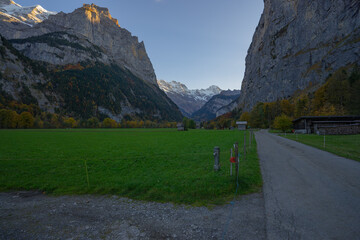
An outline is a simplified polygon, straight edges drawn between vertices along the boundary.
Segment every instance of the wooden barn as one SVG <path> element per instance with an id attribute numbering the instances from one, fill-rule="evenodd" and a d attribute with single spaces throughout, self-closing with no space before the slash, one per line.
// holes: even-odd
<path id="1" fill-rule="evenodd" d="M 360 134 L 360 116 L 303 116 L 293 121 L 295 132 L 309 134 L 313 133 L 317 134 L 336 135 L 356 134 Z"/>

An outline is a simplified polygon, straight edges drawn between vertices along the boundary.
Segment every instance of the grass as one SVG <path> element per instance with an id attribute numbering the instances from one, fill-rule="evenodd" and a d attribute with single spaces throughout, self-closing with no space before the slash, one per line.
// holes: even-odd
<path id="1" fill-rule="evenodd" d="M 235 177 L 229 175 L 229 165 L 230 149 L 237 140 L 242 154 L 244 133 L 240 131 L 216 131 L 196 130 L 181 132 L 171 129 L 113 129 L 76 130 L 0 130 L 0 191 L 23 190 L 40 190 L 50 194 L 58 195 L 69 194 L 113 194 L 140 200 L 180 203 L 199 205 L 223 204 L 231 199 L 235 191 Z M 255 138 L 253 138 L 252 147 L 247 150 L 247 159 L 240 162 L 240 183 L 239 194 L 245 194 L 260 191 L 262 182 L 256 148 Z M 222 170 L 214 173 L 213 146 L 219 146 L 221 150 L 221 162 Z"/>
<path id="2" fill-rule="evenodd" d="M 271 129 L 267 131 L 269 131 L 269 133 L 284 134 L 287 133 L 292 133 L 292 131 L 290 130 L 286 130 L 288 131 L 284 132 L 280 130 L 275 129 Z"/>
<path id="3" fill-rule="evenodd" d="M 289 134 L 285 136 L 283 135 L 281 136 L 318 148 L 335 154 L 344 157 L 358 161 L 360 161 L 360 135 L 325 135 L 325 148 L 324 145 L 324 135 L 306 134 L 297 134 L 297 136 L 294 134 Z"/>

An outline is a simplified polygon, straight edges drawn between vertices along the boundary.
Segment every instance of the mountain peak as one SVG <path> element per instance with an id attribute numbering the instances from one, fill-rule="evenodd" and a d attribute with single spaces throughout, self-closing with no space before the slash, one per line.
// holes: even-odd
<path id="1" fill-rule="evenodd" d="M 167 82 L 163 80 L 158 80 L 158 84 L 161 89 L 178 105 L 180 109 L 186 116 L 190 116 L 194 112 L 201 108 L 209 99 L 215 95 L 219 94 L 222 90 L 218 87 L 213 85 L 205 89 L 188 89 L 186 85 L 182 83 L 175 81 Z"/>
<path id="2" fill-rule="evenodd" d="M 26 24 L 31 26 L 35 24 L 37 24 L 43 21 L 49 17 L 51 15 L 53 15 L 57 13 L 48 11 L 41 6 L 39 5 L 34 6 L 24 7 L 11 0 L 0 0 L 0 14 L 3 16 L 8 18 L 10 23 L 11 22 L 17 22 Z"/>
<path id="3" fill-rule="evenodd" d="M 83 4 L 83 7 L 79 9 L 81 9 L 85 11 L 85 14 L 89 20 L 93 23 L 100 23 L 100 22 L 102 18 L 109 19 L 113 22 L 119 27 L 121 27 L 120 26 L 117 19 L 112 18 L 108 8 L 100 7 L 94 4 Z"/>

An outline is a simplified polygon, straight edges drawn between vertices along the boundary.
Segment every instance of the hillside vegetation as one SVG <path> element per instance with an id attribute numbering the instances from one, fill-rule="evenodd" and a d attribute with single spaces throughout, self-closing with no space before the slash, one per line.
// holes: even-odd
<path id="1" fill-rule="evenodd" d="M 97 122 L 110 118 L 118 123 L 126 121 L 137 121 L 136 127 L 159 125 L 158 123 L 180 121 L 183 117 L 177 106 L 155 85 L 137 77 L 130 71 L 114 64 L 109 64 L 85 62 L 60 66 L 32 60 L 25 56 L 13 47 L 9 41 L 2 37 L 0 38 L 0 128 L 9 128 L 76 127 L 93 127 L 94 124 L 86 124 L 82 122 L 97 118 Z M 26 39 L 48 42 L 54 44 L 64 44 L 65 40 L 61 41 L 56 38 L 57 34 L 48 34 L 43 36 Z M 26 124 L 20 118 L 21 113 L 29 119 Z M 62 124 L 68 120 L 78 123 Z M 23 40 L 13 40 L 14 44 Z M 151 121 L 151 124 L 143 124 L 147 121 Z M 135 125 L 126 123 L 122 125 Z"/>
<path id="2" fill-rule="evenodd" d="M 272 102 L 258 102 L 250 112 L 243 112 L 242 109 L 236 109 L 215 119 L 215 120 L 203 123 L 206 128 L 226 128 L 231 126 L 235 126 L 235 120 L 239 119 L 244 121 L 248 121 L 250 127 L 257 128 L 266 128 L 273 127 L 275 118 L 282 115 L 286 115 L 292 119 L 295 119 L 301 116 L 307 116 L 356 115 L 360 115 L 360 70 L 359 66 L 350 66 L 338 69 L 335 73 L 329 76 L 324 84 L 320 86 L 309 85 L 306 89 L 297 91 L 294 95 L 287 99 L 283 99 Z"/>

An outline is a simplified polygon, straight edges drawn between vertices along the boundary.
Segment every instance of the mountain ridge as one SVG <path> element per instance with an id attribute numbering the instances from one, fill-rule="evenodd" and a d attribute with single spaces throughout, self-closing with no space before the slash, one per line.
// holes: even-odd
<path id="1" fill-rule="evenodd" d="M 65 13 L 61 12 L 55 15 L 51 15 L 43 21 L 32 26 L 21 24 L 14 24 L 10 22 L 2 21 L 0 25 L 0 31 L 6 39 L 22 39 L 39 36 L 56 32 L 64 32 L 76 36 L 81 39 L 87 40 L 101 48 L 106 55 L 115 63 L 133 72 L 136 76 L 153 84 L 157 85 L 155 72 L 149 57 L 148 56 L 143 42 L 139 42 L 137 37 L 132 35 L 128 30 L 121 28 L 116 19 L 112 18 L 107 8 L 99 7 L 93 4 L 86 4 L 70 13 Z M 27 55 L 27 52 L 22 52 L 31 59 L 34 55 Z M 51 59 L 43 59 L 43 61 L 51 61 Z"/>
<path id="2" fill-rule="evenodd" d="M 121 27 L 116 19 L 112 18 L 108 9 L 91 4 L 86 4 L 68 14 L 61 12 L 55 15 L 50 15 L 34 25 L 8 21 L 0 18 L 0 32 L 5 35 L 0 48 L 2 55 L 0 59 L 3 63 L 0 76 L 1 92 L 5 94 L 1 97 L 10 96 L 21 103 L 24 99 L 20 96 L 25 94 L 44 111 L 61 114 L 82 119 L 95 116 L 101 119 L 111 117 L 117 121 L 133 119 L 164 121 L 178 121 L 182 119 L 182 115 L 178 108 L 157 85 L 155 72 L 145 49 L 145 44 L 141 42 L 127 30 Z M 27 70 L 23 67 L 24 63 L 36 66 L 34 70 L 37 74 L 29 72 L 29 76 L 35 76 L 30 79 L 26 76 Z"/>
<path id="3" fill-rule="evenodd" d="M 205 89 L 188 89 L 186 85 L 182 83 L 174 81 L 168 82 L 164 80 L 158 80 L 158 84 L 161 89 L 178 105 L 183 114 L 189 117 L 196 111 L 202 107 L 208 100 L 215 95 L 220 94 L 222 90 L 217 86 L 213 85 Z"/>

